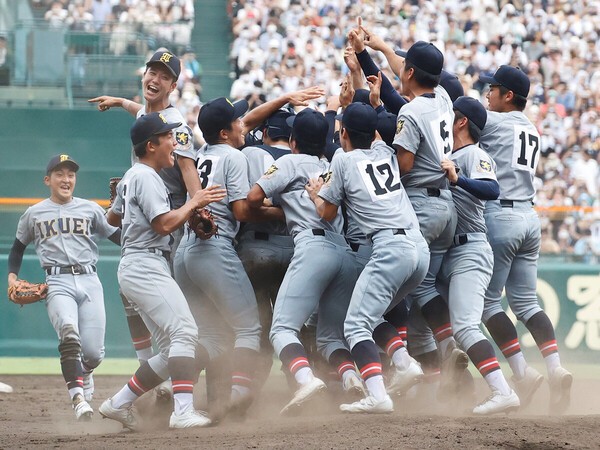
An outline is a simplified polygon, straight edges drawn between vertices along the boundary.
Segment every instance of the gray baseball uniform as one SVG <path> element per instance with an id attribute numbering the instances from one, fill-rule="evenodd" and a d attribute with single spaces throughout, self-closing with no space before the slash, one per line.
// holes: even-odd
<path id="1" fill-rule="evenodd" d="M 486 202 L 485 217 L 489 239 L 494 255 L 493 275 L 485 295 L 484 322 L 496 314 L 503 311 L 500 301 L 504 287 L 510 307 L 519 319 L 524 322 L 540 311 L 536 293 L 537 281 L 537 262 L 539 254 L 541 235 L 540 221 L 532 203 L 535 192 L 533 181 L 539 157 L 540 137 L 535 127 L 522 112 L 500 113 L 489 111 L 486 125 L 481 135 L 480 146 L 493 158 L 497 165 L 497 176 L 500 187 L 500 196 L 498 200 Z"/>
<path id="2" fill-rule="evenodd" d="M 343 325 L 356 277 L 353 255 L 342 234 L 343 219 L 341 213 L 331 222 L 321 219 L 317 214 L 314 205 L 305 189 L 308 180 L 327 173 L 330 165 L 324 159 L 304 154 L 292 154 L 280 158 L 257 182 L 268 197 L 277 196 L 285 214 L 288 228 L 294 239 L 294 253 L 278 294 L 274 308 L 270 339 L 278 355 L 290 344 L 300 344 L 298 332 L 318 306 L 317 349 L 327 360 L 336 349 L 346 349 Z"/>
<path id="3" fill-rule="evenodd" d="M 493 257 L 491 248 L 487 240 L 485 221 L 483 216 L 485 201 L 477 198 L 460 187 L 456 186 L 451 188 L 458 215 L 458 221 L 453 244 L 444 256 L 442 268 L 438 277 L 438 289 L 449 305 L 451 323 L 455 338 L 459 344 L 465 351 L 478 342 L 486 339 L 479 328 L 483 311 L 483 298 L 492 275 Z M 491 157 L 476 145 L 469 145 L 453 152 L 450 158 L 460 169 L 461 176 L 473 179 L 496 179 L 495 170 L 495 163 Z"/>
<path id="4" fill-rule="evenodd" d="M 226 144 L 204 145 L 197 153 L 197 166 L 202 188 L 214 185 L 220 185 L 228 191 L 226 197 L 219 202 L 213 203 L 209 207 L 219 228 L 219 236 L 206 240 L 197 239 L 194 233 L 186 226 L 183 238 L 174 260 L 175 277 L 186 296 L 200 330 L 199 342 L 208 352 L 211 359 L 225 352 L 228 348 L 232 329 L 235 335 L 235 348 L 243 348 L 258 351 L 260 343 L 260 327 L 255 294 L 241 262 L 233 246 L 233 241 L 239 229 L 239 223 L 234 216 L 231 203 L 246 198 L 249 188 L 247 159 L 240 151 Z"/>
<path id="5" fill-rule="evenodd" d="M 117 230 L 106 222 L 103 209 L 94 202 L 74 197 L 70 202 L 61 205 L 47 199 L 27 209 L 19 221 L 16 238 L 25 245 L 33 242 L 40 262 L 47 275 L 48 293 L 46 301 L 48 316 L 61 342 L 72 338 L 80 342 L 82 361 L 87 371 L 93 369 L 99 365 L 104 356 L 105 313 L 104 307 L 103 288 L 97 275 L 95 265 L 98 259 L 97 238 L 102 237 L 106 238 L 114 234 Z"/>
<path id="6" fill-rule="evenodd" d="M 392 302 L 398 291 L 402 292 L 400 299 L 419 285 L 425 276 L 429 260 L 428 246 L 419 230 L 419 223 L 401 182 L 398 163 L 393 150 L 381 141 L 376 141 L 370 149 L 356 150 L 334 156 L 331 167 L 331 177 L 318 194 L 329 203 L 339 206 L 344 203 L 348 215 L 373 244 L 373 252 L 354 288 L 344 326 L 345 337 L 351 348 L 358 343 L 367 340 L 371 341 L 374 328 L 388 309 L 394 306 Z"/>
<path id="7" fill-rule="evenodd" d="M 158 376 L 164 379 L 169 378 L 168 357 L 194 357 L 197 340 L 198 330 L 186 300 L 179 286 L 171 276 L 169 265 L 169 258 L 171 235 L 161 236 L 152 229 L 152 221 L 157 217 L 170 211 L 171 207 L 168 190 L 160 177 L 154 169 L 142 163 L 136 163 L 126 173 L 117 188 L 117 197 L 112 207 L 114 213 L 122 217 L 122 256 L 118 270 L 118 280 L 123 293 L 137 308 L 143 320 L 157 342 L 159 353 L 148 360 L 149 365 Z"/>

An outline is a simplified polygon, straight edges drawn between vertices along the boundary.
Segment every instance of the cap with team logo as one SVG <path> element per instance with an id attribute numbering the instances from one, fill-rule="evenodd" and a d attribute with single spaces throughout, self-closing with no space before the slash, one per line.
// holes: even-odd
<path id="1" fill-rule="evenodd" d="M 478 79 L 484 83 L 488 83 L 491 85 L 502 85 L 507 89 L 522 97 L 528 97 L 530 86 L 530 81 L 528 77 L 520 68 L 507 65 L 501 65 L 491 77 L 489 76 L 480 75 Z"/>
<path id="2" fill-rule="evenodd" d="M 472 122 L 481 130 L 484 128 L 487 120 L 487 113 L 485 108 L 479 101 L 474 98 L 466 96 L 462 96 L 453 101 L 453 108 L 458 111 L 459 111 Z"/>
<path id="3" fill-rule="evenodd" d="M 231 123 L 242 116 L 247 112 L 249 105 L 246 100 L 240 100 L 234 103 L 227 98 L 221 97 L 216 99 L 211 100 L 202 106 L 198 115 L 198 125 L 203 134 L 207 136 L 213 136 L 219 133 L 220 131 L 229 127 Z"/>
<path id="4" fill-rule="evenodd" d="M 79 165 L 67 154 L 60 154 L 52 157 L 48 163 L 46 171 L 48 175 L 53 171 L 62 166 L 69 166 L 73 171 L 77 172 L 79 169 Z"/>
<path id="5" fill-rule="evenodd" d="M 179 58 L 172 53 L 168 51 L 157 51 L 150 59 L 146 64 L 146 68 L 153 64 L 163 64 L 172 74 L 178 80 L 181 70 L 181 64 Z"/>
<path id="6" fill-rule="evenodd" d="M 130 130 L 130 135 L 132 143 L 135 146 L 146 141 L 155 135 L 163 134 L 182 125 L 181 123 L 169 123 L 163 115 L 162 113 L 154 112 L 142 116 L 135 121 Z"/>
<path id="7" fill-rule="evenodd" d="M 418 41 L 409 48 L 408 51 L 398 50 L 395 53 L 409 61 L 418 68 L 432 75 L 439 75 L 441 74 L 444 62 L 444 57 L 440 50 L 431 43 L 422 41 Z"/>

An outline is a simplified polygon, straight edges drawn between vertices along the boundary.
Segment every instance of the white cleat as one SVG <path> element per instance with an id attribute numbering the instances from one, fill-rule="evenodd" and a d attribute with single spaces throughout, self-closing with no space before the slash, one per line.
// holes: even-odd
<path id="1" fill-rule="evenodd" d="M 0 393 L 11 393 L 13 392 L 13 388 L 10 385 L 0 382 Z"/>
<path id="2" fill-rule="evenodd" d="M 559 367 L 554 370 L 549 378 L 550 394 L 549 413 L 555 415 L 563 414 L 569 406 L 570 402 L 570 395 L 573 379 L 572 374 L 562 367 Z"/>
<path id="3" fill-rule="evenodd" d="M 306 384 L 301 386 L 295 393 L 291 401 L 281 410 L 280 415 L 290 415 L 293 413 L 304 403 L 326 388 L 326 384 L 319 378 L 314 377 L 311 381 Z"/>
<path id="4" fill-rule="evenodd" d="M 115 408 L 112 405 L 112 399 L 110 398 L 102 403 L 98 411 L 102 417 L 111 419 L 121 423 L 126 428 L 132 431 L 137 431 L 141 429 L 141 420 L 138 416 L 136 409 L 132 406 L 127 407 Z"/>
<path id="5" fill-rule="evenodd" d="M 414 358 L 410 357 L 410 363 L 407 369 L 401 370 L 396 367 L 395 368 L 387 389 L 387 394 L 393 394 L 397 393 L 402 394 L 406 393 L 411 387 L 421 382 L 424 378 L 424 374 L 419 363 Z"/>
<path id="6" fill-rule="evenodd" d="M 81 394 L 77 394 L 73 399 L 73 407 L 75 414 L 77 420 L 83 422 L 88 422 L 92 420 L 93 410 L 89 403 L 85 400 Z"/>
<path id="7" fill-rule="evenodd" d="M 155 392 L 157 401 L 164 402 L 170 402 L 173 396 L 173 391 L 171 379 L 167 379 L 160 384 L 155 388 Z"/>
<path id="8" fill-rule="evenodd" d="M 357 375 L 354 374 L 344 379 L 343 384 L 342 382 L 344 394 L 349 398 L 358 399 L 356 400 L 366 397 L 366 392 L 361 378 Z"/>
<path id="9" fill-rule="evenodd" d="M 531 401 L 534 394 L 542 384 L 543 380 L 543 376 L 537 371 L 531 367 L 527 367 L 523 378 L 517 380 L 514 376 L 511 378 L 514 385 L 514 388 L 520 400 L 522 409 L 523 408 L 527 407 Z"/>
<path id="10" fill-rule="evenodd" d="M 359 413 L 382 414 L 390 413 L 394 411 L 393 403 L 389 395 L 387 395 L 382 401 L 377 401 L 372 395 L 350 404 L 344 404 L 340 405 L 340 411 L 348 413 Z"/>
<path id="11" fill-rule="evenodd" d="M 169 428 L 174 429 L 180 429 L 196 427 L 206 427 L 212 424 L 211 419 L 207 416 L 205 412 L 191 409 L 186 412 L 180 415 L 176 415 L 174 411 L 170 417 L 169 424 Z"/>
<path id="12" fill-rule="evenodd" d="M 438 398 L 442 401 L 448 401 L 459 392 L 469 360 L 467 354 L 463 351 L 455 347 L 448 356 L 442 363 L 440 385 L 438 393 Z"/>
<path id="13" fill-rule="evenodd" d="M 512 412 L 518 410 L 520 406 L 520 402 L 519 398 L 515 392 L 512 389 L 509 395 L 502 395 L 497 391 L 493 391 L 492 395 L 473 409 L 473 414 L 480 415 L 488 415 Z"/>
<path id="14" fill-rule="evenodd" d="M 83 375 L 83 383 L 84 399 L 88 402 L 92 401 L 94 393 L 94 384 L 93 373 L 91 372 Z"/>

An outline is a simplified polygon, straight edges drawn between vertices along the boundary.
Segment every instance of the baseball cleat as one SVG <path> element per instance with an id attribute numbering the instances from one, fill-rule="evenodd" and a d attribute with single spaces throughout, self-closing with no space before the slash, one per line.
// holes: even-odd
<path id="1" fill-rule="evenodd" d="M 509 413 L 518 410 L 520 406 L 520 401 L 515 391 L 511 390 L 510 394 L 504 395 L 497 391 L 493 391 L 492 395 L 473 409 L 473 414 L 480 415 L 489 415 L 501 413 Z"/>
<path id="2" fill-rule="evenodd" d="M 344 404 L 340 405 L 340 411 L 348 413 L 360 413 L 383 414 L 394 412 L 393 402 L 388 394 L 382 401 L 377 401 L 372 395 L 350 404 Z"/>
<path id="3" fill-rule="evenodd" d="M 456 347 L 454 347 L 448 357 L 443 362 L 442 360 L 440 386 L 438 393 L 438 397 L 440 401 L 447 401 L 459 391 L 463 378 L 464 373 L 467 369 L 469 360 L 467 354 L 463 351 Z"/>
<path id="4" fill-rule="evenodd" d="M 387 394 L 393 394 L 397 393 L 402 394 L 406 393 L 411 387 L 421 382 L 424 378 L 424 374 L 419 363 L 414 358 L 410 357 L 410 363 L 407 369 L 402 370 L 396 367 L 395 368 L 387 389 Z"/>
<path id="5" fill-rule="evenodd" d="M 281 410 L 280 415 L 290 415 L 294 413 L 297 409 L 299 407 L 308 400 L 320 392 L 326 389 L 326 385 L 320 378 L 313 377 L 311 381 L 306 384 L 301 386 L 295 393 L 291 401 Z"/>
<path id="6" fill-rule="evenodd" d="M 81 394 L 76 394 L 73 399 L 73 407 L 75 414 L 77 420 L 83 422 L 87 422 L 92 420 L 93 410 L 89 403 L 85 400 Z"/>
<path id="7" fill-rule="evenodd" d="M 170 417 L 169 424 L 169 428 L 174 429 L 179 429 L 197 427 L 206 427 L 212 424 L 211 419 L 207 416 L 205 412 L 191 409 L 186 412 L 180 415 L 178 415 L 173 412 Z"/>
<path id="8" fill-rule="evenodd" d="M 543 376 L 533 368 L 527 367 L 523 378 L 517 380 L 514 376 L 511 378 L 514 385 L 514 388 L 521 402 L 521 407 L 524 408 L 528 406 L 531 401 L 534 394 L 541 385 L 543 381 Z"/>
<path id="9" fill-rule="evenodd" d="M 172 386 L 171 379 L 167 379 L 160 384 L 154 389 L 156 396 L 157 401 L 166 403 L 170 402 L 173 396 L 173 390 Z"/>
<path id="10" fill-rule="evenodd" d="M 363 383 L 361 379 L 358 375 L 354 374 L 344 379 L 342 385 L 345 395 L 349 398 L 358 400 L 365 397 L 366 394 Z"/>
<path id="11" fill-rule="evenodd" d="M 137 431 L 141 429 L 141 420 L 138 415 L 136 410 L 133 405 L 128 407 L 114 408 L 112 405 L 112 398 L 109 398 L 102 403 L 98 411 L 102 417 L 111 419 L 121 423 L 124 427 L 133 431 Z"/>
<path id="12" fill-rule="evenodd" d="M 94 383 L 93 374 L 94 373 L 90 372 L 83 375 L 83 383 L 84 399 L 88 402 L 92 401 L 94 393 Z"/>
<path id="13" fill-rule="evenodd" d="M 249 408 L 252 404 L 254 397 L 251 393 L 243 395 L 236 391 L 232 390 L 228 409 L 231 414 L 239 418 L 244 416 Z"/>
<path id="14" fill-rule="evenodd" d="M 573 379 L 572 374 L 562 367 L 559 367 L 554 370 L 549 378 L 550 392 L 550 397 L 549 410 L 550 414 L 561 414 L 565 412 L 569 406 L 570 402 L 570 395 Z"/>
<path id="15" fill-rule="evenodd" d="M 0 382 L 0 392 L 3 393 L 11 393 L 13 392 L 13 388 L 10 385 Z"/>

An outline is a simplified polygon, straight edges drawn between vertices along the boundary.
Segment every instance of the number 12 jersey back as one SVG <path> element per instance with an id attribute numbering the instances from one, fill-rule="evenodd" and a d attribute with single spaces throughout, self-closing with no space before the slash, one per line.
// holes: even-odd
<path id="1" fill-rule="evenodd" d="M 503 113 L 488 111 L 487 121 L 480 139 L 480 147 L 484 150 L 493 158 L 497 165 L 497 177 L 500 187 L 500 199 L 518 201 L 532 201 L 535 195 L 535 190 L 533 182 L 539 157 L 540 143 L 540 137 L 536 128 L 522 112 L 518 111 Z"/>

